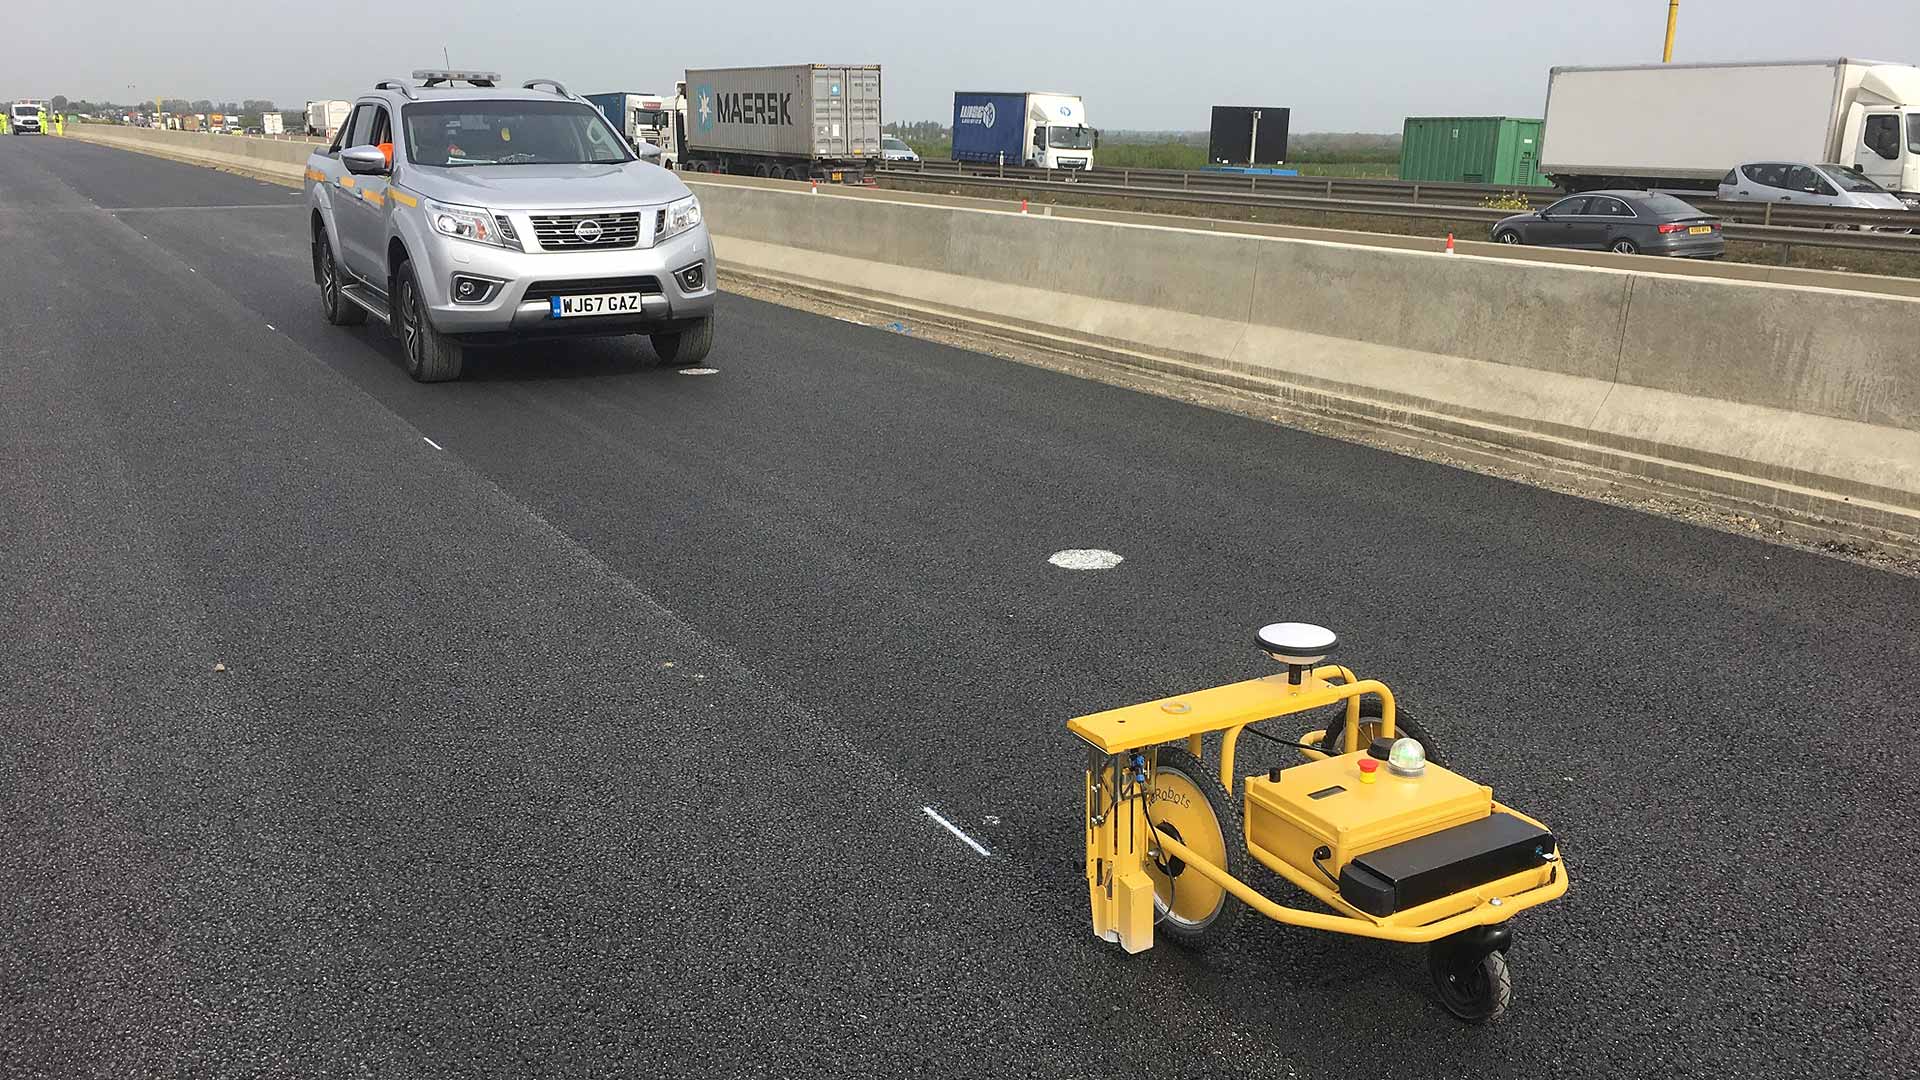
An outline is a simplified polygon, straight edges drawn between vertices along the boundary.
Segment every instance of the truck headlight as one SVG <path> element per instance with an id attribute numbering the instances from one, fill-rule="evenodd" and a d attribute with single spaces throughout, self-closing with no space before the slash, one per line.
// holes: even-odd
<path id="1" fill-rule="evenodd" d="M 428 201 L 426 207 L 429 220 L 436 231 L 444 235 L 487 245 L 517 249 L 520 245 L 503 234 L 492 213 L 484 209 L 460 206 Z"/>
<path id="2" fill-rule="evenodd" d="M 656 239 L 663 240 L 698 226 L 702 220 L 701 208 L 696 196 L 690 195 L 666 206 L 664 213 L 664 219 Z"/>

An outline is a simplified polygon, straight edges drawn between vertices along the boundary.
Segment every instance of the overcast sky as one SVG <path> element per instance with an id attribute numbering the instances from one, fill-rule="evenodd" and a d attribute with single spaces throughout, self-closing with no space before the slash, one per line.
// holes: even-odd
<path id="1" fill-rule="evenodd" d="M 380 0 L 98 0 L 78 6 L 49 0 L 4 0 L 7 28 L 0 40 L 0 97 L 270 99 L 294 109 L 310 98 L 353 96 L 380 79 L 440 64 L 444 46 L 455 64 L 497 69 L 512 79 L 553 76 L 580 93 L 620 90 L 667 91 L 686 67 L 796 63 L 880 63 L 887 120 L 951 119 L 951 91 L 1055 89 L 1085 96 L 1090 122 L 1106 128 L 1205 129 L 1211 104 L 1290 106 L 1294 131 L 1396 131 L 1407 114 L 1540 115 L 1550 65 L 1658 62 L 1666 0 L 1609 0 L 1561 5 L 1467 0 L 1349 0 L 1298 4 L 1276 0 L 914 3 L 910 0 L 560 0 L 464 0 L 423 5 Z M 1920 0 L 1683 0 L 1675 60 L 1708 61 L 1851 56 L 1920 63 Z"/>

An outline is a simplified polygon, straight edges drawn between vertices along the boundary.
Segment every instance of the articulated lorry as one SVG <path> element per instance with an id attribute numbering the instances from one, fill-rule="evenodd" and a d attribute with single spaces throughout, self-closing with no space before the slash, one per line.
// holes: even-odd
<path id="1" fill-rule="evenodd" d="M 1003 164 L 1078 171 L 1091 169 L 1099 132 L 1087 125 L 1083 99 L 1074 95 L 1044 92 L 955 92 L 952 128 L 952 154 L 955 161 Z"/>
<path id="2" fill-rule="evenodd" d="M 878 65 L 806 65 L 772 67 L 688 70 L 672 101 L 670 129 L 661 133 L 662 164 L 690 171 L 847 183 L 871 183 L 873 169 L 882 159 L 881 69 Z"/>
<path id="3" fill-rule="evenodd" d="M 1566 191 L 1626 186 L 1710 190 L 1735 166 L 1749 162 L 1838 163 L 1856 168 L 1913 207 L 1920 210 L 1920 68 L 1898 63 L 1838 59 L 1734 64 L 1671 64 L 1619 67 L 1558 67 L 1551 69 L 1539 170 Z"/>

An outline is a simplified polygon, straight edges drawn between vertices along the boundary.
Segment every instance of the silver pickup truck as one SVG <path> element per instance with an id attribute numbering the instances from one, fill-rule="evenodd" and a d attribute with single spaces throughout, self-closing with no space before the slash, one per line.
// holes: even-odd
<path id="1" fill-rule="evenodd" d="M 714 253 L 697 199 L 677 177 L 647 160 L 657 148 L 630 146 L 592 106 L 552 81 L 536 80 L 517 90 L 497 86 L 499 76 L 482 72 L 416 71 L 413 82 L 384 81 L 357 102 L 331 145 L 309 157 L 305 175 L 313 269 L 327 320 L 338 325 L 360 324 L 370 315 L 386 323 L 402 343 L 408 373 L 421 382 L 458 378 L 466 345 L 562 336 L 647 335 L 665 363 L 684 367 L 702 362 L 713 345 Z"/>

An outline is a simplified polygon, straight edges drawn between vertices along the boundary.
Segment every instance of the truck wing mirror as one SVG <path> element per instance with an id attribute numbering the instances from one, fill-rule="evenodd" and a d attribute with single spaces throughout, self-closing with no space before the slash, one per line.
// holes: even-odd
<path id="1" fill-rule="evenodd" d="M 390 166 L 385 153 L 380 147 L 372 145 L 361 145 L 341 151 L 341 162 L 349 173 L 357 175 L 384 175 L 390 173 Z"/>

